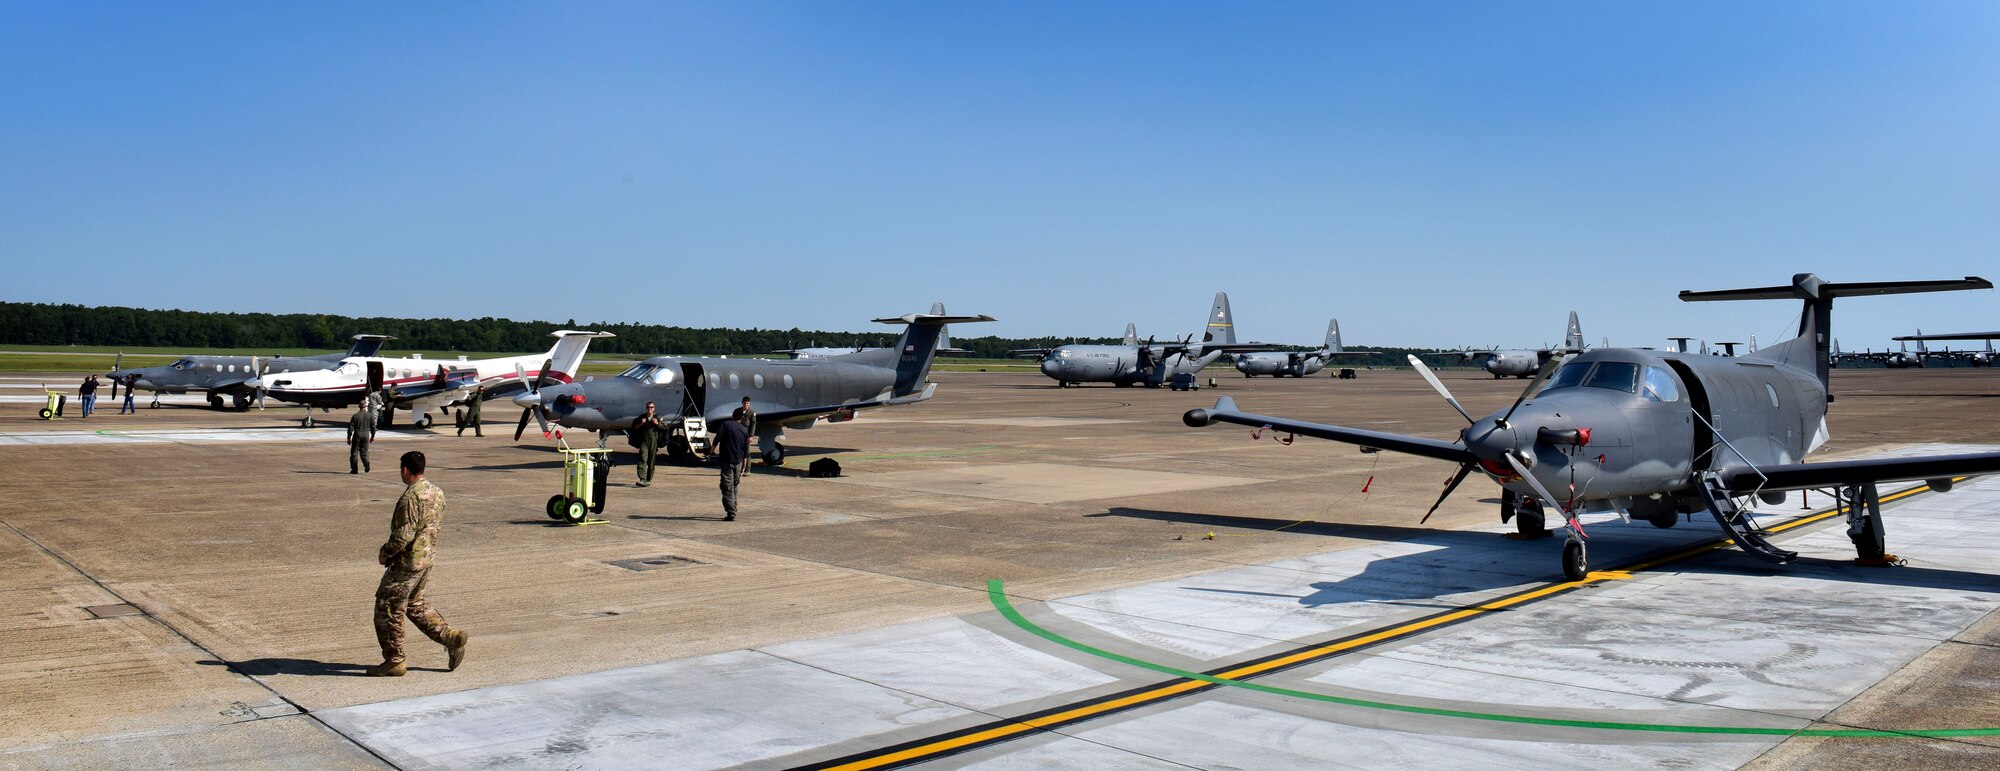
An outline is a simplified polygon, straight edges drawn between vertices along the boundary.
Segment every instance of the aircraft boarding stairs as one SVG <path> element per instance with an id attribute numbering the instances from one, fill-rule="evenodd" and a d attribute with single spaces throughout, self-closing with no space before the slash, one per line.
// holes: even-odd
<path id="1" fill-rule="evenodd" d="M 1797 553 L 1780 549 L 1766 540 L 1764 531 L 1757 529 L 1745 510 L 1729 494 L 1719 475 L 1713 472 L 1703 472 L 1700 488 L 1712 514 L 1718 523 L 1743 550 L 1761 559 L 1780 564 L 1789 563 L 1797 557 Z"/>

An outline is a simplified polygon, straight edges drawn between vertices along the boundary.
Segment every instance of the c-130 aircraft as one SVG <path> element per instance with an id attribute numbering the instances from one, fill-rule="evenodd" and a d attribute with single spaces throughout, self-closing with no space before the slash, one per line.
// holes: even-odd
<path id="1" fill-rule="evenodd" d="M 771 465 L 783 464 L 786 428 L 810 429 L 819 419 L 843 423 L 861 409 L 920 402 L 931 397 L 937 386 L 926 379 L 947 324 L 995 321 L 987 315 L 949 315 L 938 313 L 875 319 L 878 323 L 906 325 L 897 346 L 823 358 L 784 360 L 666 357 L 649 358 L 613 378 L 549 385 L 515 396 L 515 403 L 525 408 L 515 437 L 518 441 L 530 417 L 542 423 L 544 434 L 551 433 L 547 423 L 611 433 L 629 428 L 651 402 L 669 425 L 667 448 L 670 457 L 705 456 L 706 422 L 729 418 L 747 396 L 756 412 L 756 434 L 764 462 Z"/>
<path id="2" fill-rule="evenodd" d="M 1276 350 L 1277 346 L 1260 343 L 1237 344 L 1227 293 L 1218 291 L 1205 322 L 1203 337 L 1198 343 L 1190 339 L 1165 343 L 1137 342 L 1133 329 L 1128 325 L 1127 342 L 1117 345 L 1069 344 L 1049 349 L 1017 349 L 1012 354 L 1039 356 L 1041 372 L 1063 387 L 1090 382 L 1108 382 L 1118 387 L 1135 386 L 1158 387 L 1169 382 L 1176 375 L 1197 373 L 1224 354 Z"/>
<path id="3" fill-rule="evenodd" d="M 1183 421 L 1194 428 L 1225 421 L 1460 463 L 1426 520 L 1473 469 L 1479 469 L 1503 488 L 1501 517 L 1516 521 L 1517 537 L 1546 536 L 1541 503 L 1555 503 L 1564 519 L 1563 573 L 1572 581 L 1588 574 L 1585 534 L 1575 515 L 1593 503 L 1670 528 L 1681 514 L 1707 509 L 1745 552 L 1781 564 L 1797 557 L 1766 542 L 1735 498 L 1753 495 L 1775 505 L 1794 489 L 1834 488 L 1837 499 L 1848 503 L 1848 533 L 1863 564 L 1887 564 L 1896 559 L 1886 553 L 1877 483 L 1923 480 L 1936 491 L 1949 491 L 1956 477 L 2000 472 L 2000 452 L 1805 463 L 1804 457 L 1827 440 L 1828 371 L 1831 310 L 1834 298 L 1993 288 L 1986 279 L 1831 284 L 1812 274 L 1797 274 L 1789 286 L 1680 293 L 1683 301 L 1797 299 L 1804 302 L 1797 337 L 1738 358 L 1633 349 L 1598 349 L 1546 365 L 1509 409 L 1474 420 L 1414 355 L 1411 363 L 1470 425 L 1452 442 L 1246 413 L 1225 396 L 1211 409 L 1190 410 Z"/>

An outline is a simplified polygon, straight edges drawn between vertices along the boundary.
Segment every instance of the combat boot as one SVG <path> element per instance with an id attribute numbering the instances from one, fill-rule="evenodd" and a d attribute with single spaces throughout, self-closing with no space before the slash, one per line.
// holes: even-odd
<path id="1" fill-rule="evenodd" d="M 448 658 L 447 671 L 455 671 L 460 665 L 464 657 L 469 641 L 469 634 L 458 630 L 454 630 L 446 643 Z"/>
<path id="2" fill-rule="evenodd" d="M 406 674 L 406 662 L 400 661 L 386 662 L 370 667 L 366 672 L 369 677 L 400 677 Z"/>

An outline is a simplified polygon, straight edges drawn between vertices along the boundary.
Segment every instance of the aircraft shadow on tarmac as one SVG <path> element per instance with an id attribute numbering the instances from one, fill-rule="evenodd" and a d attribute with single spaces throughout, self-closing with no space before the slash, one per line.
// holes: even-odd
<path id="1" fill-rule="evenodd" d="M 198 660 L 197 664 L 209 666 L 223 666 L 233 673 L 254 677 L 283 675 L 354 677 L 365 677 L 368 664 L 335 663 L 306 659 L 284 658 L 261 658 L 237 662 L 214 660 Z"/>
<path id="2" fill-rule="evenodd" d="M 1497 590 L 1563 580 L 1561 574 L 1551 569 L 1551 556 L 1562 542 L 1560 534 L 1529 542 L 1511 540 L 1496 532 L 1434 529 L 1402 526 L 1287 521 L 1280 519 L 1162 511 L 1116 507 L 1092 517 L 1121 516 L 1216 528 L 1329 536 L 1434 547 L 1416 553 L 1378 558 L 1354 575 L 1310 584 L 1308 594 L 1260 592 L 1218 587 L 1184 586 L 1188 591 L 1294 599 L 1306 607 L 1361 602 L 1430 605 L 1439 596 Z M 1895 586 L 2000 592 L 2000 578 L 1984 573 L 1916 566 L 1888 568 L 1856 566 L 1846 559 L 1803 557 L 1778 569 L 1730 547 L 1693 555 L 1670 565 L 1673 572 L 1749 576 L 1775 576 Z M 1721 540 L 1725 533 L 1711 523 L 1692 521 L 1663 532 L 1645 524 L 1643 529 L 1614 522 L 1597 523 L 1591 550 L 1603 554 L 1602 569 L 1615 570 Z M 1254 536 L 1255 532 L 1228 535 Z"/>

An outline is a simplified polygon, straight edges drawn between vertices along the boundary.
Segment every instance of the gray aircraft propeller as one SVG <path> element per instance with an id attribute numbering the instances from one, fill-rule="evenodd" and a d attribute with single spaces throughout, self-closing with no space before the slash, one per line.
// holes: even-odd
<path id="1" fill-rule="evenodd" d="M 1547 378 L 1560 366 L 1563 357 L 1557 356 L 1550 359 L 1538 372 L 1503 416 L 1495 421 L 1494 428 L 1503 429 L 1507 427 L 1507 422 L 1524 402 L 1530 398 Z M 1414 354 L 1407 357 L 1413 366 L 1436 391 L 1468 421 L 1469 428 L 1478 423 L 1463 408 L 1433 372 Z M 1476 461 L 1461 464 L 1439 497 L 1420 520 L 1420 524 L 1424 523 L 1437 511 L 1461 482 L 1480 464 Z M 1517 450 L 1500 452 L 1511 466 L 1518 467 L 1519 462 L 1514 456 Z M 1552 503 L 1557 500 L 1538 487 L 1536 492 Z M 1468 444 L 1468 452 L 1472 452 L 1467 441 L 1466 432 L 1462 429 L 1460 437 L 1461 444 Z M 1533 479 L 1530 475 L 1522 474 L 1527 479 Z"/>
<path id="2" fill-rule="evenodd" d="M 541 390 L 553 366 L 553 358 L 544 362 L 530 388 L 513 399 L 516 404 L 524 407 L 514 438 L 520 440 L 531 417 L 537 421 L 545 438 L 553 434 L 545 408 L 541 403 Z M 515 365 L 518 381 L 526 384 L 530 382 L 519 364 Z"/>

